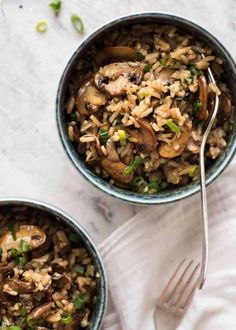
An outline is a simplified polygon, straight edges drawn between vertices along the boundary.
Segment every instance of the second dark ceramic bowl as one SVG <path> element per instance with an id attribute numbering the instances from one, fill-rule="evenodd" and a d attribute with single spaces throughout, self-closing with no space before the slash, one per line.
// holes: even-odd
<path id="1" fill-rule="evenodd" d="M 207 45 L 213 49 L 214 53 L 223 58 L 228 86 L 230 86 L 234 104 L 236 104 L 236 66 L 234 61 L 229 53 L 221 43 L 213 35 L 203 28 L 195 23 L 184 18 L 164 13 L 143 13 L 120 18 L 105 25 L 90 35 L 78 48 L 72 56 L 67 65 L 62 75 L 59 85 L 56 103 L 56 111 L 57 123 L 60 136 L 64 149 L 74 165 L 85 178 L 98 188 L 112 196 L 132 203 L 145 204 L 157 204 L 177 201 L 192 195 L 200 190 L 199 182 L 193 182 L 187 185 L 179 187 L 175 189 L 164 191 L 154 195 L 145 195 L 125 190 L 111 185 L 107 182 L 97 176 L 87 168 L 72 144 L 68 138 L 66 125 L 65 110 L 66 95 L 68 87 L 68 82 L 77 64 L 79 59 L 85 55 L 87 50 L 97 41 L 118 28 L 134 24 L 154 23 L 174 25 L 193 35 L 198 39 L 204 41 Z M 227 147 L 211 168 L 207 171 L 206 178 L 208 184 L 218 177 L 228 164 L 235 154 L 236 144 L 235 131 L 231 131 Z"/>
<path id="2" fill-rule="evenodd" d="M 85 329 L 92 330 L 99 330 L 101 327 L 103 318 L 106 310 L 108 293 L 106 273 L 99 253 L 95 245 L 92 240 L 87 233 L 78 223 L 78 222 L 62 211 L 52 206 L 39 201 L 35 201 L 27 199 L 13 198 L 6 198 L 4 199 L 0 199 L 0 208 L 5 206 L 12 207 L 27 206 L 28 208 L 40 210 L 44 212 L 49 215 L 53 216 L 57 222 L 62 223 L 68 226 L 76 233 L 83 243 L 90 255 L 93 260 L 97 270 L 101 276 L 100 284 L 96 305 L 92 313 L 91 323 L 89 327 Z"/>

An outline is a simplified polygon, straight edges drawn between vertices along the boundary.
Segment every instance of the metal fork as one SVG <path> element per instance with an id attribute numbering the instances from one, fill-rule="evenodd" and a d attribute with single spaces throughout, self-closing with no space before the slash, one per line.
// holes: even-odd
<path id="1" fill-rule="evenodd" d="M 183 259 L 169 280 L 166 286 L 160 296 L 157 307 L 154 314 L 154 321 L 156 329 L 160 330 L 171 329 L 175 329 L 190 305 L 196 289 L 199 285 L 200 276 L 198 271 L 201 264 L 197 264 L 192 260 L 186 264 L 186 259 Z"/>
<path id="2" fill-rule="evenodd" d="M 167 320 L 175 324 L 186 312 L 192 300 L 196 288 L 202 289 L 206 279 L 208 264 L 208 220 L 207 201 L 206 192 L 205 169 L 205 145 L 218 111 L 219 105 L 219 97 L 215 95 L 214 109 L 209 115 L 208 121 L 205 127 L 201 143 L 199 160 L 200 166 L 200 176 L 202 220 L 202 259 L 200 273 L 195 282 L 191 285 L 193 277 L 195 276 L 200 264 L 196 266 L 186 281 L 186 275 L 193 263 L 193 260 L 187 265 L 172 291 L 170 291 L 185 260 L 182 261 L 170 279 L 159 299 L 157 308 L 156 308 L 154 316 L 158 311 L 158 320 L 161 320 L 160 310 L 162 310 L 162 319 L 163 317 L 163 311 L 167 311 L 167 316 L 164 316 L 164 324 L 166 325 Z M 215 79 L 209 66 L 208 71 L 208 78 L 210 82 L 215 83 Z M 183 304 L 182 300 L 188 289 L 191 289 Z M 155 316 L 155 323 L 157 328 L 157 324 L 156 322 L 157 318 Z M 201 53 L 202 58 L 206 57 L 202 54 Z M 182 287 L 181 291 L 178 290 Z"/>

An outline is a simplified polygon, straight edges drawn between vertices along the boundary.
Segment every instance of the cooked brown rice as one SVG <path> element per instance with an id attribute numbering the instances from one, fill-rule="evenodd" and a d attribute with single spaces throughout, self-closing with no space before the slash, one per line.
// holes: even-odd
<path id="1" fill-rule="evenodd" d="M 186 184 L 198 178 L 199 171 L 198 156 L 203 128 L 214 105 L 215 94 L 220 95 L 220 106 L 219 113 L 208 139 L 206 149 L 206 161 L 208 167 L 223 152 L 226 146 L 233 111 L 231 96 L 224 79 L 223 61 L 212 53 L 211 49 L 198 40 L 172 26 L 152 25 L 137 25 L 111 33 L 88 51 L 85 58 L 80 60 L 68 90 L 70 91 L 66 107 L 68 118 L 68 136 L 88 167 L 100 177 L 117 186 L 142 193 L 152 194 L 173 186 Z M 218 84 L 209 83 L 207 72 L 210 65 Z"/>

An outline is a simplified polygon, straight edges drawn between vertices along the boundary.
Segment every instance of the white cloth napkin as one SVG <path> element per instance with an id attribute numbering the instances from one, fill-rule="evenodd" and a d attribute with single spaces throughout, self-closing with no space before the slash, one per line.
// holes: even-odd
<path id="1" fill-rule="evenodd" d="M 201 221 L 200 194 L 176 203 L 146 208 L 113 233 L 109 238 L 104 241 L 100 248 L 108 275 L 110 298 L 109 310 L 104 323 L 104 330 L 154 330 L 153 314 L 157 300 L 171 274 L 184 257 L 191 260 L 201 261 Z M 187 314 L 177 330 L 236 330 L 236 324 L 236 176 L 236 163 L 230 165 L 218 180 L 208 188 L 209 228 L 210 260 L 207 281 L 202 291 L 197 291 L 193 302 Z"/>

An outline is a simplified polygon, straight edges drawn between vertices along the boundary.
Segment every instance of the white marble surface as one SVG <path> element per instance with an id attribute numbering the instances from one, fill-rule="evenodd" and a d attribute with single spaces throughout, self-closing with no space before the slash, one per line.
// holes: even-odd
<path id="1" fill-rule="evenodd" d="M 62 11 L 59 17 L 55 18 L 48 6 L 49 0 L 0 0 L 0 170 L 0 197 L 9 196 L 20 196 L 33 198 L 45 201 L 61 208 L 76 218 L 89 232 L 96 242 L 100 242 L 131 216 L 138 212 L 141 208 L 123 203 L 100 192 L 88 184 L 75 169 L 63 151 L 57 132 L 55 120 L 55 96 L 59 79 L 64 68 L 73 51 L 88 34 L 106 22 L 119 16 L 142 11 L 167 11 L 184 16 L 197 22 L 204 26 L 218 37 L 235 57 L 236 49 L 236 0 L 217 1 L 211 0 L 148 0 L 144 1 L 130 0 L 64 0 Z M 70 22 L 70 15 L 73 13 L 80 15 L 84 22 L 86 32 L 83 38 L 75 32 Z M 42 18 L 48 21 L 48 31 L 44 34 L 37 33 L 35 29 L 36 22 Z"/>

